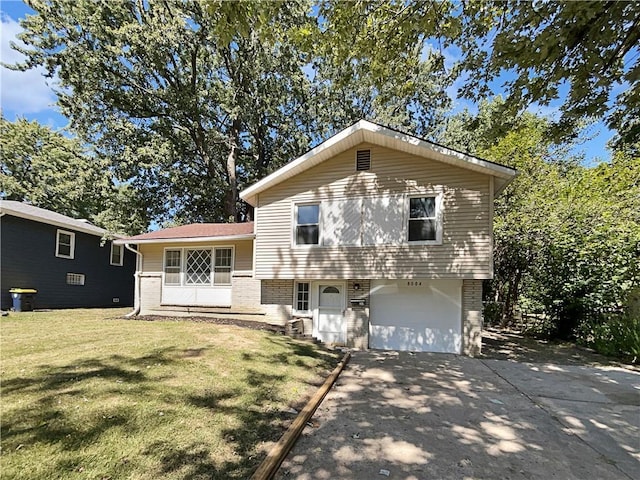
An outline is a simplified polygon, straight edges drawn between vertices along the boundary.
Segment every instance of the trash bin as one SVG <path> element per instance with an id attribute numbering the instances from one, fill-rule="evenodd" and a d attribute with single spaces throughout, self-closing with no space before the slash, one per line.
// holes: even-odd
<path id="1" fill-rule="evenodd" d="M 11 294 L 13 306 L 13 310 L 17 312 L 33 311 L 34 307 L 34 298 L 38 291 L 34 289 L 18 288 L 13 288 L 9 290 Z"/>

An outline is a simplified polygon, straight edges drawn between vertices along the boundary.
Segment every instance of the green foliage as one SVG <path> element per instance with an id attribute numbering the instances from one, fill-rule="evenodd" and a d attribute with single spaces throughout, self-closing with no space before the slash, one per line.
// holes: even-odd
<path id="1" fill-rule="evenodd" d="M 19 69 L 42 65 L 60 80 L 59 106 L 81 137 L 93 144 L 100 155 L 112 161 L 118 180 L 129 184 L 145 198 L 155 200 L 151 212 L 158 221 L 175 218 L 191 221 L 225 221 L 231 216 L 239 220 L 249 212 L 238 211 L 237 188 L 254 181 L 308 148 L 308 139 L 305 133 L 310 118 L 305 107 L 310 89 L 303 69 L 309 58 L 288 39 L 298 37 L 307 26 L 309 5 L 303 0 L 294 2 L 234 4 L 223 2 L 202 3 L 173 0 L 162 2 L 92 2 L 32 0 L 28 3 L 37 13 L 22 20 L 25 62 Z M 268 27 L 264 22 L 265 13 L 269 18 Z"/>
<path id="2" fill-rule="evenodd" d="M 603 163 L 594 168 L 577 168 L 567 174 L 568 181 L 562 189 L 554 207 L 554 214 L 549 220 L 549 227 L 552 231 L 552 240 L 545 245 L 541 252 L 546 264 L 541 266 L 530 294 L 540 300 L 552 316 L 558 319 L 559 334 L 564 337 L 570 337 L 581 319 L 593 317 L 605 318 L 606 312 L 622 308 L 629 291 L 640 284 L 639 248 L 640 244 L 640 160 L 617 156 L 611 164 Z"/>
<path id="3" fill-rule="evenodd" d="M 66 136 L 36 122 L 23 119 L 11 122 L 0 116 L 0 149 L 2 160 L 0 167 L 0 176 L 2 187 L 1 195 L 3 199 L 20 201 L 76 218 L 84 218 L 114 233 L 136 234 L 145 231 L 149 223 L 145 203 L 128 185 L 115 185 L 109 166 L 109 162 L 92 155 L 77 138 Z"/>
<path id="4" fill-rule="evenodd" d="M 326 0 L 321 11 L 332 30 L 331 41 L 343 63 L 369 61 L 372 75 L 381 81 L 390 78 L 402 78 L 402 72 L 412 67 L 412 59 L 406 53 L 417 49 L 441 62 L 440 72 L 461 80 L 460 95 L 474 101 L 492 96 L 497 85 L 507 96 L 496 118 L 514 118 L 533 103 L 546 106 L 554 102 L 560 103 L 560 118 L 552 125 L 553 139 L 559 143 L 578 132 L 585 121 L 604 118 L 611 129 L 617 130 L 619 147 L 636 142 L 640 135 L 640 91 L 638 53 L 640 37 L 640 7 L 637 2 L 525 2 L 518 0 L 482 0 L 470 2 L 381 0 L 350 2 Z M 447 46 L 452 54 L 461 57 L 446 71 L 443 52 Z"/>
<path id="5" fill-rule="evenodd" d="M 640 285 L 640 159 L 634 146 L 615 152 L 610 163 L 604 163 L 588 168 L 567 154 L 568 145 L 555 147 L 548 135 L 549 122 L 526 113 L 516 121 L 497 122 L 494 113 L 502 108 L 502 102 L 482 103 L 477 117 L 465 112 L 451 118 L 441 139 L 460 148 L 470 148 L 479 156 L 518 168 L 519 175 L 495 201 L 494 230 L 494 262 L 495 278 L 486 285 L 485 294 L 487 319 L 507 325 L 515 318 L 517 309 L 526 314 L 535 314 L 535 329 L 564 338 L 584 335 L 579 326 L 587 320 L 591 326 L 604 325 L 612 312 L 622 311 L 628 302 L 629 293 Z M 506 131 L 498 137 L 487 132 Z"/>
<path id="6" fill-rule="evenodd" d="M 319 25 L 312 38 L 318 39 L 312 49 L 314 56 L 313 69 L 317 111 L 316 131 L 324 137 L 362 118 L 425 137 L 435 136 L 441 128 L 445 113 L 450 107 L 450 100 L 446 90 L 451 84 L 452 79 L 446 71 L 442 54 L 436 49 L 425 50 L 414 42 L 407 42 L 402 31 L 389 29 L 386 20 L 387 11 L 379 8 L 379 2 L 345 2 L 337 0 L 320 2 L 320 9 L 318 13 Z"/>
<path id="7" fill-rule="evenodd" d="M 611 129 L 618 130 L 622 143 L 633 143 L 640 134 L 637 111 L 640 107 L 640 85 L 637 81 L 640 66 L 637 62 L 637 46 L 640 39 L 640 8 L 635 2 L 541 2 L 533 4 L 527 2 L 487 0 L 465 3 L 460 18 L 465 35 L 460 36 L 464 68 L 470 75 L 461 92 L 468 98 L 486 97 L 491 90 L 490 83 L 499 80 L 507 96 L 504 112 L 510 114 L 521 111 L 533 102 L 546 106 L 559 98 L 560 90 L 566 90 L 566 97 L 560 108 L 561 117 L 555 126 L 556 141 L 579 128 L 582 119 L 606 118 Z M 514 79 L 505 79 L 504 71 L 514 72 Z M 628 87 L 617 92 L 618 85 L 627 83 Z M 451 42 L 458 43 L 454 37 Z"/>
<path id="8" fill-rule="evenodd" d="M 77 139 L 67 137 L 35 122 L 22 119 L 11 122 L 0 116 L 0 150 L 2 158 L 0 169 L 2 184 L 2 199 L 23 201 L 73 217 L 90 219 L 92 215 L 98 211 L 103 194 L 109 183 L 108 171 L 103 163 L 89 155 Z"/>
<path id="9" fill-rule="evenodd" d="M 613 318 L 607 321 L 600 321 L 594 322 L 586 321 L 580 326 L 578 338 L 580 339 L 580 343 L 592 348 L 596 351 L 605 355 L 628 357 L 636 361 L 640 356 L 640 318 L 626 315 L 617 318 Z"/>

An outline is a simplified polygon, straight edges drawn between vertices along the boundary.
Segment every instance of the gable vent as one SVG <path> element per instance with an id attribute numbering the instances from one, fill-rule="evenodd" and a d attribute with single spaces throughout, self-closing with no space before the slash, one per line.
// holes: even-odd
<path id="1" fill-rule="evenodd" d="M 370 150 L 358 150 L 356 157 L 356 170 L 361 171 L 370 170 L 371 166 L 371 154 Z"/>

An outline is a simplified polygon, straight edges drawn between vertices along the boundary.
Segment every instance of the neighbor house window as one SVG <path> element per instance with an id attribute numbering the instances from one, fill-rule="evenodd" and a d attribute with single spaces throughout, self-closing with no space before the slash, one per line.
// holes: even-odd
<path id="1" fill-rule="evenodd" d="M 167 285 L 181 285 L 181 255 L 182 251 L 178 249 L 178 250 L 165 250 L 164 283 Z"/>
<path id="2" fill-rule="evenodd" d="M 309 301 L 310 303 L 309 293 L 310 291 L 308 282 L 297 282 L 295 290 L 295 309 L 299 312 L 304 313 L 309 312 Z"/>
<path id="3" fill-rule="evenodd" d="M 211 249 L 200 249 L 196 250 L 186 250 L 186 267 L 185 271 L 186 275 L 185 283 L 188 285 L 209 285 L 211 282 Z"/>
<path id="4" fill-rule="evenodd" d="M 124 247 L 121 245 L 117 245 L 111 242 L 111 252 L 110 259 L 111 257 L 110 263 L 111 265 L 122 266 L 123 264 L 123 259 Z"/>
<path id="5" fill-rule="evenodd" d="M 420 242 L 418 241 L 434 242 L 438 241 L 438 226 L 437 209 L 438 199 L 436 195 L 432 196 L 414 197 L 409 198 L 408 242 Z"/>
<path id="6" fill-rule="evenodd" d="M 309 205 L 297 205 L 295 215 L 295 243 L 299 245 L 315 245 L 319 244 L 320 230 L 319 220 L 320 216 L 320 208 L 319 204 L 313 204 Z"/>
<path id="7" fill-rule="evenodd" d="M 71 273 L 67 273 L 66 276 L 66 283 L 69 285 L 74 285 L 81 286 L 85 285 L 85 275 L 83 274 Z"/>
<path id="8" fill-rule="evenodd" d="M 72 259 L 74 258 L 75 242 L 75 233 L 62 230 L 57 230 L 56 249 L 56 256 L 63 258 Z"/>
<path id="9" fill-rule="evenodd" d="M 232 248 L 216 248 L 215 251 L 214 280 L 214 284 L 231 284 L 232 256 Z"/>

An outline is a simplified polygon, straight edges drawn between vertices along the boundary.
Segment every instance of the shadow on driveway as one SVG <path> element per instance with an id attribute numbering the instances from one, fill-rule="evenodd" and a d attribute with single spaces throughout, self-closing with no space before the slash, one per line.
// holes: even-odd
<path id="1" fill-rule="evenodd" d="M 443 354 L 380 352 L 355 352 L 349 365 L 314 416 L 313 427 L 308 426 L 279 471 L 278 478 L 313 479 L 365 479 L 386 478 L 409 479 L 437 478 L 442 479 L 576 479 L 593 478 L 604 479 L 637 478 L 640 471 L 640 373 L 615 367 L 589 367 L 582 365 L 539 364 L 490 359 L 479 359 Z"/>

